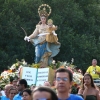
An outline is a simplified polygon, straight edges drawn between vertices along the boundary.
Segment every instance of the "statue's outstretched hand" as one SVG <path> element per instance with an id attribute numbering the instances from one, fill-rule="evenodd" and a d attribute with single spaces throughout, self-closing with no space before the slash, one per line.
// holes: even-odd
<path id="1" fill-rule="evenodd" d="M 30 39 L 27 35 L 26 37 L 25 35 L 24 40 L 30 42 Z"/>

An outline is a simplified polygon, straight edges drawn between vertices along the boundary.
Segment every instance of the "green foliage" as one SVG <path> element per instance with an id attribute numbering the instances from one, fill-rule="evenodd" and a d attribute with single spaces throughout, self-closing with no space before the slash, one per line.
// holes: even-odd
<path id="1" fill-rule="evenodd" d="M 77 94 L 78 92 L 77 87 L 73 86 L 71 88 L 71 93 L 73 94 Z"/>
<path id="2" fill-rule="evenodd" d="M 33 63 L 34 61 L 34 46 L 31 45 L 33 44 L 28 43 L 23 40 L 25 35 L 22 29 L 20 28 L 23 27 L 26 31 L 29 36 L 33 31 L 35 29 L 35 25 L 39 22 L 39 17 L 37 11 L 38 7 L 43 3 L 46 3 L 50 5 L 52 9 L 52 13 L 49 18 L 51 18 L 54 20 L 54 24 L 58 26 L 58 30 L 55 32 L 58 34 L 59 40 L 61 44 L 60 52 L 54 59 L 58 61 L 67 61 L 74 57 L 75 61 L 75 65 L 76 65 L 81 68 L 81 69 L 86 70 L 89 65 L 91 64 L 91 59 L 96 58 L 100 63 L 100 52 L 99 54 L 100 48 L 100 40 L 99 36 L 100 32 L 100 0 L 0 0 L 0 35 L 1 33 L 0 40 L 0 52 L 1 58 L 0 63 L 1 71 L 7 68 L 7 66 L 12 64 L 16 59 L 20 59 L 19 60 L 24 58 L 28 63 Z"/>

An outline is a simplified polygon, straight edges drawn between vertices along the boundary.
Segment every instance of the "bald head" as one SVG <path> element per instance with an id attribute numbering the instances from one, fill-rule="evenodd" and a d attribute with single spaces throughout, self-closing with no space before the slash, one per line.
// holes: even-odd
<path id="1" fill-rule="evenodd" d="M 98 60 L 94 59 L 92 61 L 92 66 L 96 67 L 95 66 L 97 65 L 97 61 Z"/>
<path id="2" fill-rule="evenodd" d="M 5 85 L 5 88 L 14 86 L 10 84 L 6 84 L 8 85 Z"/>

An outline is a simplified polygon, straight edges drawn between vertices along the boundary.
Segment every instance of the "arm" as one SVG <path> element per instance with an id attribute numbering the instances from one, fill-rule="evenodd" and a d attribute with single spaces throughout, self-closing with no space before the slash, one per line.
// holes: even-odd
<path id="1" fill-rule="evenodd" d="M 90 73 L 90 66 L 86 71 L 86 73 Z"/>
<path id="2" fill-rule="evenodd" d="M 96 90 L 96 92 L 97 100 L 100 100 L 100 97 L 99 90 Z"/>
<path id="3" fill-rule="evenodd" d="M 96 72 L 99 76 L 100 74 L 100 67 L 98 65 Z"/>
<path id="4" fill-rule="evenodd" d="M 83 92 L 83 94 L 84 100 L 86 99 L 87 90 L 86 88 Z"/>
<path id="5" fill-rule="evenodd" d="M 54 25 L 53 25 L 52 29 L 53 27 L 53 31 L 57 30 L 58 27 Z"/>
<path id="6" fill-rule="evenodd" d="M 85 89 L 84 90 L 80 89 L 79 88 L 78 94 L 83 96 L 84 100 L 86 99 L 87 91 L 88 89 L 85 85 L 84 83 L 84 87 Z"/>
<path id="7" fill-rule="evenodd" d="M 83 90 L 81 89 L 79 89 L 78 94 L 82 96 L 83 96 Z"/>
<path id="8" fill-rule="evenodd" d="M 96 73 L 100 75 L 100 72 L 96 71 Z"/>

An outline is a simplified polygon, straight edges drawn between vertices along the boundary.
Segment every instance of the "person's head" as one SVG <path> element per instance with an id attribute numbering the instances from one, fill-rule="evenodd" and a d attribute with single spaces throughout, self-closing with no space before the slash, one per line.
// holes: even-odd
<path id="1" fill-rule="evenodd" d="M 46 16 L 42 15 L 41 17 L 40 15 L 41 24 L 46 24 L 46 20 L 47 20 Z"/>
<path id="2" fill-rule="evenodd" d="M 95 87 L 92 76 L 88 73 L 86 73 L 83 78 L 83 84 L 82 85 L 84 90 L 84 84 L 88 86 L 90 86 L 94 88 L 95 88 Z"/>
<path id="3" fill-rule="evenodd" d="M 40 18 L 40 19 L 43 25 L 44 24 L 45 24 L 47 19 L 51 12 L 51 7 L 50 6 L 46 4 L 41 4 L 43 5 L 39 6 L 38 11 Z M 47 13 L 47 8 L 46 10 L 47 6 L 49 9 L 49 13 Z"/>
<path id="4" fill-rule="evenodd" d="M 34 100 L 58 100 L 56 93 L 50 88 L 46 87 L 37 87 L 33 92 L 33 96 Z"/>
<path id="5" fill-rule="evenodd" d="M 95 66 L 97 65 L 97 60 L 95 59 L 92 60 L 92 65 Z"/>
<path id="6" fill-rule="evenodd" d="M 48 26 L 51 27 L 53 26 L 53 21 L 54 20 L 50 19 L 47 21 Z"/>
<path id="7" fill-rule="evenodd" d="M 69 70 L 65 68 L 60 68 L 56 70 L 55 75 L 55 86 L 57 90 L 57 92 L 62 93 L 67 92 L 68 93 L 72 85 L 73 81 L 73 75 L 70 70 Z"/>
<path id="8" fill-rule="evenodd" d="M 10 88 L 14 87 L 10 84 L 8 84 L 7 86 L 6 84 L 4 91 L 5 89 L 5 94 L 8 98 L 9 96 L 9 92 Z"/>
<path id="9" fill-rule="evenodd" d="M 44 86 L 51 87 L 50 82 L 49 81 L 45 81 L 44 84 Z"/>
<path id="10" fill-rule="evenodd" d="M 26 89 L 22 92 L 23 100 L 32 100 L 32 91 L 30 89 Z"/>
<path id="11" fill-rule="evenodd" d="M 12 82 L 13 86 L 16 87 L 17 85 L 18 80 L 16 79 L 15 78 Z"/>
<path id="12" fill-rule="evenodd" d="M 10 100 L 13 100 L 14 97 L 18 92 L 16 88 L 10 88 L 9 92 L 9 96 Z"/>
<path id="13" fill-rule="evenodd" d="M 31 88 L 32 92 L 34 90 L 36 86 L 34 85 L 32 85 Z"/>
<path id="14" fill-rule="evenodd" d="M 23 91 L 26 87 L 27 89 L 27 81 L 24 79 L 22 79 L 17 82 L 18 91 Z"/>

